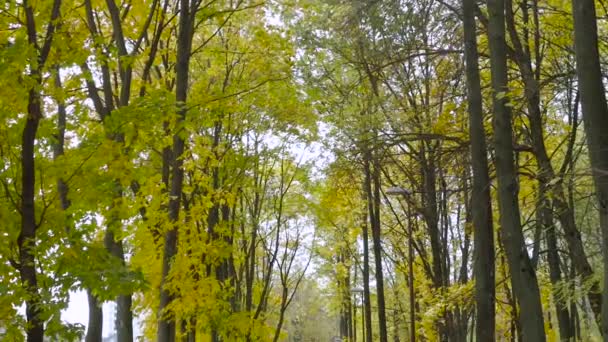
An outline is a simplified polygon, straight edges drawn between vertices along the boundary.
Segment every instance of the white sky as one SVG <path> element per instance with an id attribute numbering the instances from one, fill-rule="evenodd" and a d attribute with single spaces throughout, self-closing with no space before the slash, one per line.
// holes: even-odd
<path id="1" fill-rule="evenodd" d="M 77 323 L 82 324 L 85 328 L 85 335 L 88 319 L 88 303 L 86 291 L 78 290 L 80 291 L 71 291 L 69 304 L 67 309 L 62 312 L 61 316 L 63 321 L 74 324 Z M 113 321 L 114 317 L 113 313 L 115 309 L 115 304 L 112 302 L 106 302 L 103 306 L 103 328 L 102 333 L 103 337 L 107 337 L 113 334 L 114 327 L 114 323 Z M 136 318 L 133 319 L 134 338 L 136 338 L 142 334 L 141 322 Z"/>

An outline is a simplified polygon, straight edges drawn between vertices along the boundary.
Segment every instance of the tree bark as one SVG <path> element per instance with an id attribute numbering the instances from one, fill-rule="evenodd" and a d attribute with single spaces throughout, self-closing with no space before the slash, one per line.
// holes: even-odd
<path id="1" fill-rule="evenodd" d="M 36 135 L 42 115 L 42 108 L 41 97 L 39 88 L 42 84 L 42 70 L 49 54 L 55 29 L 55 22 L 59 16 L 61 1 L 55 0 L 52 7 L 48 27 L 44 41 L 44 45 L 40 48 L 38 44 L 38 35 L 36 27 L 34 10 L 29 1 L 24 0 L 22 5 L 25 13 L 28 42 L 31 46 L 36 48 L 36 61 L 30 61 L 30 78 L 35 82 L 36 86 L 32 86 L 28 93 L 28 101 L 26 122 L 22 132 L 21 161 L 21 229 L 17 242 L 19 257 L 18 269 L 21 281 L 27 295 L 25 312 L 27 323 L 26 329 L 27 342 L 42 342 L 44 338 L 44 322 L 41 316 L 43 307 L 38 284 L 36 265 L 36 232 L 37 228 L 35 206 L 35 188 L 36 184 L 35 167 L 35 151 Z"/>
<path id="2" fill-rule="evenodd" d="M 511 275 L 511 281 L 514 293 L 520 307 L 519 314 L 519 319 L 522 330 L 522 340 L 540 342 L 547 340 L 544 331 L 543 314 L 540 299 L 540 294 L 535 271 L 532 266 L 526 247 L 520 220 L 520 212 L 518 200 L 518 186 L 514 163 L 511 113 L 508 103 L 508 81 L 505 33 L 505 0 L 487 0 L 489 19 L 488 29 L 493 93 L 493 120 L 495 136 L 494 138 L 498 184 L 498 194 L 502 237 Z"/>
<path id="3" fill-rule="evenodd" d="M 175 338 L 176 327 L 174 318 L 170 317 L 169 313 L 165 312 L 167 307 L 173 301 L 173 295 L 165 288 L 173 257 L 177 254 L 177 229 L 182 193 L 184 173 L 182 156 L 186 147 L 181 125 L 185 121 L 187 110 L 186 103 L 188 90 L 189 70 L 193 29 L 194 16 L 196 12 L 196 8 L 190 5 L 190 0 L 180 0 L 179 27 L 177 43 L 176 72 L 176 80 L 177 126 L 173 137 L 172 166 L 172 174 L 168 214 L 169 220 L 173 227 L 166 232 L 164 238 L 164 246 L 162 262 L 162 276 L 160 293 L 159 316 L 157 335 L 157 342 L 173 342 Z"/>
<path id="4" fill-rule="evenodd" d="M 384 299 L 384 279 L 382 273 L 382 248 L 380 244 L 380 235 L 379 202 L 379 179 L 380 175 L 376 163 L 372 161 L 371 151 L 366 151 L 365 170 L 365 188 L 369 221 L 372 232 L 372 247 L 374 255 L 374 260 L 376 284 L 376 297 L 378 308 L 378 319 L 380 342 L 388 342 L 388 336 L 386 328 L 386 315 Z"/>
<path id="5" fill-rule="evenodd" d="M 374 254 L 377 304 L 378 308 L 379 332 L 380 342 L 388 342 L 387 324 L 384 293 L 384 282 L 382 264 L 382 255 L 380 225 L 381 225 L 380 216 L 380 170 L 376 160 L 370 161 L 372 153 L 368 151 L 368 159 L 366 163 L 366 178 L 369 177 L 367 184 L 367 196 L 370 224 L 372 231 L 373 252 Z"/>
<path id="6" fill-rule="evenodd" d="M 102 304 L 90 290 L 87 290 L 88 305 L 89 309 L 89 314 L 87 330 L 85 342 L 101 342 L 102 340 L 103 315 L 102 308 Z"/>
<path id="7" fill-rule="evenodd" d="M 21 231 L 18 238 L 19 259 L 19 270 L 21 281 L 28 294 L 26 301 L 26 314 L 27 324 L 26 333 L 28 342 L 42 342 L 44 334 L 44 323 L 40 316 L 42 312 L 42 305 L 38 286 L 35 256 L 36 238 L 36 231 L 37 227 L 35 213 L 35 162 L 34 153 L 36 133 L 38 128 L 41 116 L 40 99 L 34 90 L 30 90 L 28 109 L 28 117 L 22 135 L 21 166 L 22 170 L 21 181 L 21 213 L 22 217 L 21 224 Z"/>
<path id="8" fill-rule="evenodd" d="M 423 200 L 424 208 L 423 212 L 425 221 L 428 229 L 428 233 L 430 237 L 431 251 L 432 255 L 433 285 L 437 288 L 441 288 L 444 284 L 444 278 L 442 262 L 442 250 L 439 226 L 439 221 L 437 205 L 436 176 L 434 152 L 431 147 L 427 147 L 429 141 L 422 141 L 422 147 L 420 151 L 421 168 L 421 172 L 423 176 Z"/>
<path id="9" fill-rule="evenodd" d="M 365 331 L 365 342 L 372 342 L 372 328 L 371 309 L 370 292 L 369 283 L 370 279 L 369 272 L 369 241 L 368 224 L 367 215 L 363 214 L 362 217 L 362 228 L 363 250 L 363 287 L 364 291 L 363 293 L 365 326 L 363 327 Z M 370 179 L 366 175 L 365 180 L 365 184 L 364 188 L 367 189 Z"/>
<path id="10" fill-rule="evenodd" d="M 492 341 L 495 337 L 495 264 L 494 241 L 490 187 L 491 183 L 489 176 L 483 114 L 476 34 L 475 13 L 475 0 L 463 0 L 463 24 L 465 51 L 467 91 L 471 153 L 471 163 L 473 175 L 472 186 L 472 219 L 474 231 L 474 266 L 476 314 L 475 324 L 476 341 Z"/>
<path id="11" fill-rule="evenodd" d="M 545 232 L 547 248 L 547 259 L 549 267 L 550 279 L 552 286 L 558 286 L 562 279 L 561 274 L 559 255 L 557 247 L 557 239 L 553 219 L 553 210 L 550 206 L 550 202 L 547 196 L 546 187 L 542 186 L 539 192 L 539 196 L 537 209 L 539 213 L 540 222 L 536 223 L 541 226 L 543 231 Z M 574 336 L 570 321 L 567 305 L 557 294 L 554 289 L 554 300 L 559 332 L 561 341 L 570 341 Z"/>
<path id="12" fill-rule="evenodd" d="M 583 116 L 592 171 L 599 208 L 599 218 L 602 235 L 604 284 L 608 284 L 608 129 L 608 110 L 599 59 L 597 24 L 594 0 L 573 0 L 574 32 L 574 37 L 577 71 Z M 602 297 L 601 324 L 601 331 L 604 341 L 608 341 L 608 286 L 604 286 Z"/>

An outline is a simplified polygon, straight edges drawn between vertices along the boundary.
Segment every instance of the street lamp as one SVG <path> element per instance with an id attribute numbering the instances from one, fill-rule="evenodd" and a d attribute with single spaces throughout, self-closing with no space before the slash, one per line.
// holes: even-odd
<path id="1" fill-rule="evenodd" d="M 408 253 L 409 263 L 408 267 L 409 279 L 409 286 L 410 308 L 410 341 L 415 342 L 416 338 L 415 329 L 415 307 L 413 269 L 413 231 L 412 227 L 411 218 L 410 206 L 408 205 L 407 209 L 408 227 L 409 232 L 408 249 Z M 410 196 L 413 192 L 405 188 L 396 186 L 398 187 L 390 187 L 385 190 L 385 194 L 393 196 L 403 196 L 407 203 L 407 196 Z"/>

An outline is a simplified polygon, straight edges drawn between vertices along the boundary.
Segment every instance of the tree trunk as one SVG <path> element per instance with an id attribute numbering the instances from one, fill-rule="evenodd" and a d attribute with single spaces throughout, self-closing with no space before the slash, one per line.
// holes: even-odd
<path id="1" fill-rule="evenodd" d="M 608 284 L 608 149 L 608 110 L 599 59 L 597 28 L 595 5 L 593 0 L 573 0 L 574 31 L 576 62 L 584 124 L 591 165 L 599 207 L 599 215 L 602 238 L 604 284 Z M 608 286 L 604 286 L 602 297 L 601 331 L 605 341 L 608 341 Z"/>
<path id="2" fill-rule="evenodd" d="M 116 299 L 117 308 L 115 326 L 118 342 L 131 342 L 133 339 L 132 316 L 132 298 L 130 293 L 119 295 Z M 105 247 L 111 255 L 121 261 L 122 265 L 126 268 L 124 250 L 122 240 L 115 238 L 115 232 L 119 232 L 121 230 L 120 223 L 121 221 L 119 217 L 113 217 L 109 220 L 104 239 Z M 119 190 L 120 184 L 115 180 L 117 189 L 115 190 L 114 199 L 119 201 L 122 197 L 122 191 Z"/>
<path id="3" fill-rule="evenodd" d="M 561 274 L 559 255 L 557 247 L 557 239 L 553 222 L 553 210 L 550 206 L 545 187 L 541 185 L 539 192 L 538 207 L 540 222 L 536 223 L 541 226 L 546 235 L 547 253 L 547 257 L 550 274 L 550 280 L 553 287 L 558 286 L 562 279 Z M 560 338 L 563 341 L 569 341 L 574 337 L 570 322 L 567 305 L 557 294 L 554 289 L 554 299 Z"/>
<path id="4" fill-rule="evenodd" d="M 22 135 L 21 168 L 21 199 L 21 231 L 18 238 L 19 259 L 19 270 L 21 281 L 28 295 L 26 300 L 27 342 L 42 342 L 44 334 L 44 323 L 40 316 L 42 305 L 38 286 L 35 255 L 36 239 L 36 231 L 37 227 L 35 213 L 35 170 L 34 151 L 36 134 L 41 116 L 40 99 L 35 90 L 30 90 L 28 108 L 28 117 Z"/>
<path id="5" fill-rule="evenodd" d="M 463 24 L 466 67 L 467 92 L 471 154 L 471 162 L 473 174 L 472 187 L 472 219 L 474 231 L 474 265 L 475 287 L 476 317 L 475 333 L 477 341 L 492 341 L 495 337 L 495 265 L 494 242 L 490 185 L 487 157 L 487 151 L 483 121 L 482 97 L 480 81 L 476 35 L 475 14 L 475 0 L 463 0 Z"/>
<path id="6" fill-rule="evenodd" d="M 185 140 L 182 134 L 180 124 L 184 122 L 187 111 L 186 103 L 187 97 L 193 25 L 196 8 L 190 6 L 190 0 L 180 0 L 179 29 L 177 42 L 176 73 L 176 98 L 178 119 L 176 131 L 173 138 L 172 164 L 172 176 L 168 212 L 169 220 L 173 227 L 165 233 L 162 263 L 162 276 L 160 293 L 159 318 L 157 337 L 157 342 L 173 342 L 175 338 L 175 321 L 166 311 L 167 306 L 172 302 L 173 296 L 165 287 L 173 258 L 177 252 L 177 230 L 182 192 L 184 173 L 182 166 L 183 162 L 182 156 L 185 149 Z"/>
<path id="7" fill-rule="evenodd" d="M 519 319 L 522 329 L 523 341 L 545 342 L 546 337 L 544 331 L 543 314 L 540 299 L 540 294 L 535 271 L 532 266 L 526 247 L 521 225 L 518 198 L 517 174 L 514 165 L 511 113 L 508 103 L 508 82 L 505 33 L 505 5 L 504 0 L 487 0 L 489 22 L 488 27 L 493 94 L 494 114 L 493 120 L 495 134 L 494 138 L 498 184 L 498 193 L 501 230 L 510 271 L 513 290 L 520 308 Z"/>
<path id="8" fill-rule="evenodd" d="M 362 215 L 362 228 L 363 250 L 363 283 L 364 291 L 363 295 L 364 307 L 364 316 L 365 326 L 363 327 L 365 331 L 365 342 L 372 342 L 372 327 L 371 310 L 370 291 L 369 284 L 370 280 L 369 273 L 369 243 L 367 215 Z M 366 173 L 365 188 L 367 188 L 370 180 Z"/>
<path id="9" fill-rule="evenodd" d="M 382 264 L 382 254 L 380 226 L 381 225 L 380 216 L 380 170 L 377 161 L 369 162 L 371 153 L 368 152 L 368 161 L 366 164 L 366 177 L 371 177 L 367 183 L 367 195 L 370 223 L 372 230 L 372 238 L 374 255 L 376 284 L 379 327 L 380 342 L 388 342 L 387 323 L 385 307 L 384 288 L 384 282 Z"/>
<path id="10" fill-rule="evenodd" d="M 437 203 L 436 184 L 436 172 L 435 167 L 434 154 L 430 147 L 427 149 L 427 141 L 423 141 L 420 153 L 421 166 L 423 178 L 423 185 L 424 189 L 423 193 L 424 217 L 430 238 L 432 256 L 433 284 L 436 288 L 442 288 L 444 281 L 442 262 L 441 243 L 439 228 Z"/>
<path id="11" fill-rule="evenodd" d="M 17 244 L 19 256 L 18 270 L 20 275 L 20 279 L 27 295 L 25 311 L 27 324 L 26 328 L 27 342 L 42 342 L 44 338 L 44 322 L 41 316 L 43 306 L 38 285 L 36 265 L 36 233 L 37 227 L 35 209 L 35 188 L 36 184 L 35 167 L 35 151 L 36 135 L 42 115 L 42 106 L 39 86 L 40 87 L 42 83 L 41 71 L 46 61 L 50 51 L 57 18 L 59 17 L 61 0 L 54 0 L 43 47 L 38 49 L 38 41 L 34 10 L 29 1 L 24 0 L 22 5 L 25 14 L 28 42 L 31 46 L 36 48 L 35 61 L 30 61 L 30 78 L 37 84 L 29 89 L 26 121 L 22 133 L 21 160 L 21 230 L 18 237 Z"/>
<path id="12" fill-rule="evenodd" d="M 101 342 L 102 338 L 103 316 L 102 305 L 91 291 L 87 289 L 87 294 L 89 310 L 89 314 L 87 330 L 85 342 Z"/>

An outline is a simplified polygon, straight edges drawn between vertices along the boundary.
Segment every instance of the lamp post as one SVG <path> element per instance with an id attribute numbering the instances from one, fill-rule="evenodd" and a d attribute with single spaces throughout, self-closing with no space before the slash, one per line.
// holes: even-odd
<path id="1" fill-rule="evenodd" d="M 408 267 L 410 308 L 410 341 L 415 342 L 416 338 L 415 327 L 415 299 L 414 297 L 415 293 L 414 289 L 413 268 L 413 231 L 412 227 L 410 206 L 408 204 L 407 208 L 408 228 L 409 237 L 408 242 L 408 253 L 409 263 Z M 388 195 L 393 196 L 401 196 L 405 199 L 413 193 L 409 190 L 402 187 L 390 187 L 384 192 Z"/>
<path id="2" fill-rule="evenodd" d="M 362 338 L 365 339 L 365 320 L 364 309 L 364 305 L 363 300 L 364 302 L 363 294 L 364 290 L 361 288 L 351 288 L 351 293 L 355 294 L 355 303 L 354 307 L 353 324 L 354 325 L 353 332 L 353 338 L 354 342 L 356 342 L 356 309 L 357 305 L 356 300 L 356 294 L 358 293 L 362 294 L 361 295 L 362 304 L 361 302 L 362 321 Z"/>

